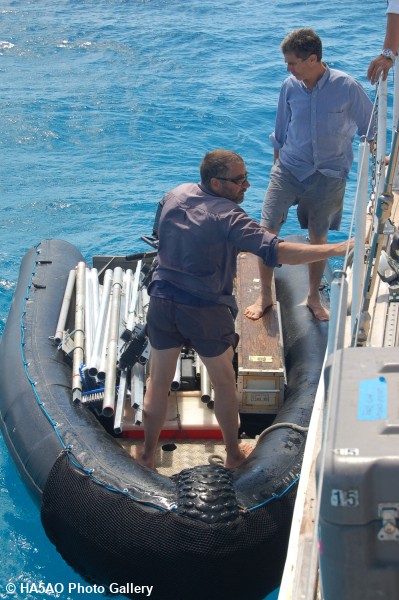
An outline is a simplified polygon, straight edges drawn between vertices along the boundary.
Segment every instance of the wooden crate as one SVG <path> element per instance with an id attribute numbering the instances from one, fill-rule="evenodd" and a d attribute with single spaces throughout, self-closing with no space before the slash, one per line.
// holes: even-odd
<path id="1" fill-rule="evenodd" d="M 236 297 L 239 310 L 236 322 L 237 332 L 241 338 L 238 347 L 238 370 L 237 385 L 240 401 L 240 413 L 251 413 L 276 414 L 283 403 L 284 396 L 285 376 L 279 307 L 275 294 L 274 279 L 272 288 L 274 304 L 259 320 L 253 321 L 244 316 L 244 309 L 255 301 L 260 291 L 260 283 L 257 257 L 249 253 L 239 253 L 237 264 Z"/>

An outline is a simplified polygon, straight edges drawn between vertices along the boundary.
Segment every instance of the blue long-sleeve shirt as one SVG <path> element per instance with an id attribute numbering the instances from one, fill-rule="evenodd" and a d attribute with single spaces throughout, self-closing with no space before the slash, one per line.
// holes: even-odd
<path id="1" fill-rule="evenodd" d="M 280 94 L 276 118 L 275 130 L 270 137 L 273 146 L 279 153 L 279 160 L 300 182 L 317 171 L 328 177 L 346 178 L 351 168 L 353 160 L 352 144 L 356 131 L 361 136 L 366 136 L 370 141 L 373 137 L 373 126 L 369 128 L 373 107 L 372 103 L 359 83 L 344 72 L 326 67 L 326 71 L 311 91 L 303 83 L 291 75 L 283 83 Z"/>
<path id="2" fill-rule="evenodd" d="M 277 252 L 279 239 L 261 228 L 258 223 L 249 217 L 241 207 L 231 200 L 214 194 L 200 184 L 187 183 L 179 186 L 165 195 L 162 201 L 163 206 L 159 221 L 158 233 L 159 237 L 158 262 L 149 290 L 151 296 L 151 287 L 155 281 L 164 281 L 194 296 L 215 304 L 226 304 L 236 311 L 236 304 L 233 295 L 233 281 L 236 271 L 237 254 L 241 250 L 250 252 L 260 256 L 267 266 L 277 267 Z"/>

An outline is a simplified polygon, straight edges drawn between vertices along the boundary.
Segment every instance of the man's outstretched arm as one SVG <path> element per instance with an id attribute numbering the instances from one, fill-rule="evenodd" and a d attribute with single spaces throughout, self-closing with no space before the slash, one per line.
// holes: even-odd
<path id="1" fill-rule="evenodd" d="M 277 253 L 279 264 L 289 264 L 293 265 L 298 264 L 315 262 L 327 259 L 335 256 L 340 257 L 345 256 L 349 246 L 349 250 L 353 248 L 354 242 L 355 241 L 352 240 L 348 241 L 315 245 L 303 243 L 279 241 Z"/>

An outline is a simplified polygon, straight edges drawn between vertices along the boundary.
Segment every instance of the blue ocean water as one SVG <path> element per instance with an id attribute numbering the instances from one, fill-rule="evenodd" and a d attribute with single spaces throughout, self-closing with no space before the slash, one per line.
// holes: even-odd
<path id="1" fill-rule="evenodd" d="M 245 158 L 251 185 L 244 204 L 249 214 L 258 219 L 272 161 L 272 149 L 267 139 L 273 127 L 279 88 L 287 72 L 278 46 L 287 33 L 297 27 L 314 27 L 324 41 L 324 60 L 356 77 L 373 99 L 373 90 L 365 78 L 368 62 L 380 51 L 385 27 L 385 2 L 381 0 L 309 0 L 106 0 L 0 0 L 0 69 L 2 80 L 0 103 L 0 140 L 1 162 L 0 191 L 0 335 L 4 327 L 18 275 L 19 264 L 24 252 L 44 238 L 63 238 L 77 245 L 88 259 L 95 253 L 124 254 L 145 249 L 139 234 L 149 232 L 155 207 L 164 192 L 183 181 L 198 180 L 198 165 L 205 151 L 222 146 L 238 152 Z M 0 598 L 74 600 L 101 595 L 75 587 L 88 585 L 65 564 L 42 531 L 38 509 L 29 496 L 0 437 Z M 342 231 L 331 236 L 341 240 L 348 230 L 355 186 L 356 159 L 348 185 Z M 43 584 L 45 592 L 20 591 L 23 582 Z M 298 229 L 294 212 L 282 233 L 292 233 Z M 6 593 L 8 583 L 17 585 L 17 593 Z"/>

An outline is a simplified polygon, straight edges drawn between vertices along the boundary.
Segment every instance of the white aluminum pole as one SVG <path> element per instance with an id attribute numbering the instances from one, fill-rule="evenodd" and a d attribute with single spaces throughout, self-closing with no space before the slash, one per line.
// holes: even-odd
<path id="1" fill-rule="evenodd" d="M 85 361 L 86 365 L 89 364 L 91 358 L 93 330 L 93 292 L 90 272 L 90 268 L 86 268 L 85 303 Z"/>
<path id="2" fill-rule="evenodd" d="M 72 397 L 74 402 L 81 400 L 82 394 L 82 384 L 80 374 L 80 367 L 82 366 L 84 358 L 84 326 L 85 302 L 86 266 L 84 262 L 79 262 L 77 266 L 76 281 L 76 295 L 75 318 L 74 346 L 73 355 L 72 384 Z"/>
<path id="3" fill-rule="evenodd" d="M 143 421 L 143 410 L 140 408 L 135 411 L 135 425 L 139 426 L 142 425 Z"/>
<path id="4" fill-rule="evenodd" d="M 199 355 L 195 351 L 194 355 L 195 359 L 195 363 L 194 361 L 195 366 L 196 376 L 199 377 L 201 376 L 201 369 L 203 364 Z"/>
<path id="5" fill-rule="evenodd" d="M 385 182 L 385 162 L 387 150 L 387 99 L 388 95 L 387 90 L 387 80 L 382 81 L 381 77 L 378 86 L 379 99 L 378 104 L 377 136 L 377 154 L 376 158 L 377 176 L 377 182 L 376 199 L 383 193 Z"/>
<path id="6" fill-rule="evenodd" d="M 131 404 L 135 411 L 135 425 L 141 425 L 143 418 L 144 385 L 145 381 L 145 367 L 139 363 L 135 363 L 131 370 Z"/>
<path id="7" fill-rule="evenodd" d="M 201 383 L 201 401 L 206 402 L 210 401 L 211 397 L 211 383 L 207 370 L 205 366 L 201 361 L 200 365 L 201 373 L 200 379 Z"/>
<path id="8" fill-rule="evenodd" d="M 180 388 L 181 378 L 181 355 L 179 355 L 177 361 L 176 368 L 172 383 L 171 384 L 171 390 L 175 391 L 179 389 Z"/>
<path id="9" fill-rule="evenodd" d="M 122 425 L 123 413 L 126 395 L 127 385 L 127 372 L 122 370 L 120 377 L 116 408 L 115 412 L 114 425 L 114 432 L 119 435 L 122 431 Z"/>
<path id="10" fill-rule="evenodd" d="M 145 371 L 144 366 L 139 363 L 135 363 L 131 370 L 131 407 L 136 410 L 139 408 L 143 409 L 144 383 L 144 377 Z"/>
<path id="11" fill-rule="evenodd" d="M 143 312 L 143 316 L 145 317 L 147 313 L 150 299 L 150 297 L 148 293 L 147 288 L 143 287 L 142 290 L 142 300 Z"/>
<path id="12" fill-rule="evenodd" d="M 111 269 L 107 269 L 104 274 L 103 286 L 99 311 L 95 327 L 95 332 L 91 357 L 89 365 L 89 376 L 96 376 L 100 365 L 102 343 L 104 336 L 109 305 L 110 299 L 110 292 L 112 281 L 112 277 L 113 273 Z"/>
<path id="13" fill-rule="evenodd" d="M 107 357 L 107 375 L 105 380 L 104 393 L 104 398 L 102 412 L 104 416 L 112 416 L 114 412 L 116 389 L 116 373 L 117 353 L 119 333 L 119 323 L 122 285 L 123 281 L 123 273 L 120 267 L 114 268 L 114 274 L 112 288 L 111 315 L 110 320 L 110 332 Z"/>
<path id="14" fill-rule="evenodd" d="M 359 145 L 358 162 L 358 176 L 355 200 L 355 239 L 354 254 L 352 274 L 352 291 L 351 314 L 351 331 L 353 331 L 356 320 L 359 316 L 362 306 L 362 297 L 364 281 L 364 272 L 365 268 L 364 261 L 364 255 L 365 251 L 364 242 L 366 234 L 366 225 L 368 194 L 368 180 L 370 149 L 367 140 L 362 140 Z"/>
<path id="15" fill-rule="evenodd" d="M 123 332 L 125 331 L 125 327 L 126 323 L 124 318 L 126 306 L 125 285 L 125 274 L 122 270 L 122 284 L 120 302 L 120 314 L 118 328 L 118 358 L 119 356 L 119 352 L 124 342 L 122 338 Z"/>
<path id="16" fill-rule="evenodd" d="M 135 319 L 135 311 L 137 302 L 138 290 L 140 279 L 142 264 L 142 260 L 139 260 L 136 267 L 130 304 L 128 312 L 128 316 L 126 328 L 128 331 L 132 332 L 133 330 Z"/>
<path id="17" fill-rule="evenodd" d="M 98 380 L 103 381 L 106 379 L 107 363 L 107 358 L 108 344 L 110 332 L 111 314 L 111 304 L 109 300 L 108 305 L 104 335 L 101 342 L 100 355 L 100 361 L 98 369 L 97 378 Z"/>
<path id="18" fill-rule="evenodd" d="M 130 300 L 131 292 L 132 288 L 133 274 L 131 269 L 127 269 L 124 276 L 124 284 L 125 304 L 124 319 L 125 323 L 127 323 L 128 317 L 128 313 L 130 304 Z"/>
<path id="19" fill-rule="evenodd" d="M 139 287 L 137 294 L 136 313 L 136 317 L 140 320 L 144 319 L 143 318 L 143 294 L 142 296 L 143 289 Z"/>
<path id="20" fill-rule="evenodd" d="M 72 269 L 69 274 L 59 317 L 54 338 L 54 340 L 57 345 L 61 343 L 63 339 L 66 323 L 76 279 L 76 269 Z"/>
<path id="21" fill-rule="evenodd" d="M 93 330 L 92 339 L 94 342 L 95 331 L 96 325 L 98 318 L 100 299 L 99 282 L 98 275 L 98 271 L 96 268 L 92 268 L 90 272 L 92 288 L 93 306 L 93 317 L 92 321 L 93 325 Z"/>

